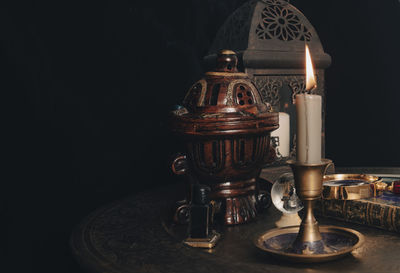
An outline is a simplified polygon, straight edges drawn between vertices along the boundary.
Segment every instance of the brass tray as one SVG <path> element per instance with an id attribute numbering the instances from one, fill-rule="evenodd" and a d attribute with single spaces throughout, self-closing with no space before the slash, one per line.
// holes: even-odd
<path id="1" fill-rule="evenodd" d="M 294 227 L 290 227 L 274 229 L 268 231 L 260 236 L 258 236 L 254 242 L 255 246 L 261 250 L 275 257 L 293 262 L 309 263 L 322 262 L 334 260 L 349 254 L 364 243 L 364 236 L 360 233 L 354 230 L 346 228 L 334 226 L 320 226 L 320 231 L 324 242 L 327 247 L 327 252 L 323 254 L 303 254 L 291 253 L 290 248 L 298 233 L 300 227 L 296 226 Z"/>
<path id="2" fill-rule="evenodd" d="M 380 189 L 382 183 L 386 185 L 386 184 L 382 182 L 382 179 L 376 176 L 371 175 L 359 174 L 334 174 L 330 175 L 325 175 L 323 178 L 323 188 L 322 197 L 325 199 L 355 200 L 366 198 L 375 197 L 383 193 L 382 192 Z"/>

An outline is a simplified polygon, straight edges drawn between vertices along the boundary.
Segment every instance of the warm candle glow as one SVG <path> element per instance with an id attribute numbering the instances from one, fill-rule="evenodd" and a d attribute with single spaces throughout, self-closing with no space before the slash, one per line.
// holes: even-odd
<path id="1" fill-rule="evenodd" d="M 309 49 L 307 45 L 305 46 L 306 56 L 306 90 L 309 91 L 315 88 L 316 88 L 317 85 L 314 74 L 313 65 Z"/>

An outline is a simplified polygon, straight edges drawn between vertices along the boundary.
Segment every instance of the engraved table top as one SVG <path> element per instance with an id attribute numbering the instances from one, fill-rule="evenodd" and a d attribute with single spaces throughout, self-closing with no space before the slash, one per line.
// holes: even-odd
<path id="1" fill-rule="evenodd" d="M 260 215 L 256 221 L 248 224 L 226 228 L 222 234 L 222 238 L 214 249 L 209 251 L 191 248 L 184 245 L 172 235 L 163 221 L 167 210 L 176 199 L 178 184 L 140 193 L 105 206 L 95 211 L 85 219 L 74 231 L 71 237 L 71 247 L 74 255 L 80 264 L 90 272 L 128 273 L 133 272 L 261 272 L 336 272 L 340 270 L 344 272 L 400 272 L 400 263 L 397 259 L 400 255 L 400 236 L 394 233 L 364 226 L 326 219 L 318 219 L 321 224 L 329 224 L 352 228 L 364 234 L 365 238 L 365 244 L 350 255 L 340 260 L 318 264 L 293 264 L 275 259 L 256 249 L 253 244 L 253 239 L 259 234 L 274 227 L 274 222 L 278 220 L 280 216 L 279 212 L 272 206 Z M 366 168 L 367 172 L 381 173 L 389 170 Z M 338 169 L 339 171 L 348 172 L 357 171 L 357 169 Z M 393 168 L 391 173 L 400 173 L 400 168 Z"/>

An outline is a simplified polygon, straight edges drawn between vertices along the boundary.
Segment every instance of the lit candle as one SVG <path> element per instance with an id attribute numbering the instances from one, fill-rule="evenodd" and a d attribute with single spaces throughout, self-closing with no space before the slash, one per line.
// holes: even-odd
<path id="1" fill-rule="evenodd" d="M 301 94 L 296 96 L 297 129 L 297 161 L 303 163 L 321 163 L 321 149 L 322 109 L 322 99 L 320 95 Z M 306 44 L 306 90 L 309 91 L 316 87 L 316 83 L 313 70 L 312 61 L 308 47 Z"/>
<path id="2" fill-rule="evenodd" d="M 279 112 L 279 128 L 271 133 L 271 137 L 275 138 L 278 140 L 275 142 L 277 154 L 281 156 L 282 157 L 288 157 L 290 152 L 290 115 L 284 112 Z"/>

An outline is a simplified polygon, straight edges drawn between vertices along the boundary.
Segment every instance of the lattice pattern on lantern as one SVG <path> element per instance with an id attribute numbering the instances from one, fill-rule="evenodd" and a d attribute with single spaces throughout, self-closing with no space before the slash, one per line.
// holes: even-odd
<path id="1" fill-rule="evenodd" d="M 302 41 L 310 41 L 312 36 L 311 32 L 307 28 L 304 24 L 302 24 L 298 16 L 290 8 L 287 2 L 273 1 L 277 4 L 267 4 L 263 10 L 261 14 L 261 22 L 257 25 L 256 32 L 259 39 L 271 39 L 276 38 L 280 40 L 287 41 L 298 39 Z"/>

